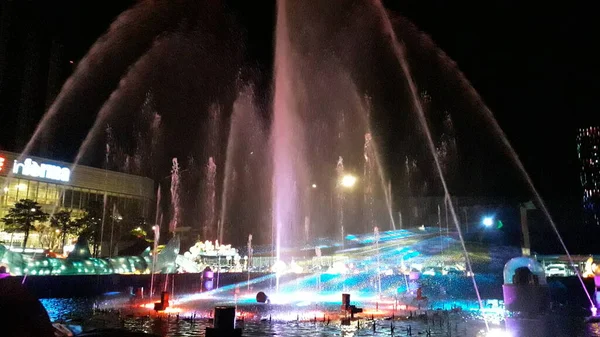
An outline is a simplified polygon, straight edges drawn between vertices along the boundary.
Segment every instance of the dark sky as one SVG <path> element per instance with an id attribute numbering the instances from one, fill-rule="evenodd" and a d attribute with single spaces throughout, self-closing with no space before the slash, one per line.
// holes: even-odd
<path id="1" fill-rule="evenodd" d="M 434 42 L 453 59 L 492 110 L 545 197 L 578 200 L 580 194 L 575 136 L 577 127 L 600 124 L 595 98 L 598 90 L 595 43 L 599 29 L 594 10 L 585 1 L 555 2 L 500 0 L 475 2 L 431 0 L 383 1 L 392 14 L 405 16 L 433 38 Z M 73 69 L 70 61 L 77 63 L 120 13 L 134 2 L 124 1 L 18 1 L 2 0 L 0 35 L 0 120 L 1 125 L 0 148 L 18 151 L 32 131 L 33 126 Z M 229 0 L 225 10 L 237 23 L 245 41 L 243 58 L 263 87 L 269 88 L 273 53 L 274 1 Z M 105 100 L 117 78 L 98 85 L 99 96 L 82 105 L 80 110 L 85 110 Z M 56 145 L 52 155 L 69 160 L 73 155 L 73 147 Z M 220 21 L 204 13 L 202 19 L 218 28 Z M 131 50 L 147 47 L 145 40 L 131 46 Z M 36 83 L 23 85 L 23 77 L 36 78 Z M 23 103 L 23 97 L 35 97 L 34 103 Z M 123 60 L 130 56 L 127 51 L 123 51 Z M 53 49 L 53 41 L 60 46 Z M 225 34 L 228 38 L 237 34 Z M 53 66 L 50 60 L 59 64 Z"/>
<path id="2" fill-rule="evenodd" d="M 390 7 L 397 10 L 414 19 L 420 28 L 428 32 L 433 38 L 458 64 L 495 114 L 529 170 L 547 193 L 553 191 L 557 194 L 578 194 L 575 131 L 577 127 L 600 123 L 600 118 L 596 110 L 594 97 L 598 90 L 597 72 L 593 43 L 599 27 L 584 3 L 580 1 L 566 3 L 507 1 L 466 2 L 430 1 L 411 1 L 412 5 L 401 5 L 402 1 L 389 1 Z"/>

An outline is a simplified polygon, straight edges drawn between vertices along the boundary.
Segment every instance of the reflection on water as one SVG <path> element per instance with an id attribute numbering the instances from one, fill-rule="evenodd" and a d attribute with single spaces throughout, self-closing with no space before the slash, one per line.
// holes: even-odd
<path id="1" fill-rule="evenodd" d="M 427 329 L 431 330 L 432 336 L 474 336 L 482 328 L 480 324 L 466 321 L 458 322 L 453 322 L 450 326 L 446 324 L 442 326 L 431 324 L 427 325 L 422 322 L 412 321 L 389 321 L 381 320 L 375 322 L 376 326 L 373 330 L 373 321 L 362 321 L 358 327 L 355 321 L 352 326 L 340 326 L 339 322 L 332 322 L 328 324 L 323 322 L 281 322 L 255 321 L 243 323 L 243 335 L 248 337 L 269 336 L 303 337 L 332 336 L 343 336 L 347 337 L 360 336 L 391 336 L 392 327 L 396 336 L 406 336 L 409 328 L 414 336 L 425 336 Z M 179 337 L 204 336 L 206 327 L 211 326 L 206 319 L 192 322 L 181 319 L 177 322 L 174 318 L 169 321 L 143 317 L 126 319 L 125 325 L 128 330 L 136 331 L 151 332 L 167 337 Z"/>
<path id="2" fill-rule="evenodd" d="M 431 330 L 431 336 L 475 337 L 485 327 L 482 321 L 476 317 L 463 314 L 453 313 L 446 319 L 434 318 L 427 321 L 414 319 L 401 321 L 378 320 L 374 322 L 370 320 L 361 320 L 360 323 L 354 322 L 349 326 L 341 326 L 339 321 L 323 322 L 303 322 L 289 321 L 285 322 L 253 321 L 243 322 L 243 335 L 248 337 L 269 336 L 302 337 L 319 337 L 340 336 L 344 337 L 397 336 L 408 336 L 409 328 L 413 336 L 427 336 L 427 330 Z M 205 328 L 212 325 L 206 320 L 193 320 L 171 316 L 170 320 L 165 318 L 160 319 L 148 317 L 125 317 L 123 323 L 128 330 L 135 331 L 151 332 L 166 337 L 180 337 L 205 336 Z M 53 321 L 60 320 L 81 319 L 89 317 L 94 313 L 93 309 L 99 302 L 92 299 L 45 299 L 41 301 Z M 565 316 L 550 317 L 547 322 L 547 328 L 552 332 L 551 337 L 600 337 L 600 323 L 584 324 L 581 318 Z M 527 334 L 513 334 L 502 337 L 531 337 Z"/>
<path id="3" fill-rule="evenodd" d="M 94 300 L 86 298 L 55 298 L 51 299 L 40 299 L 42 304 L 48 312 L 51 321 L 66 320 L 73 318 L 82 318 L 91 316 L 93 312 Z"/>

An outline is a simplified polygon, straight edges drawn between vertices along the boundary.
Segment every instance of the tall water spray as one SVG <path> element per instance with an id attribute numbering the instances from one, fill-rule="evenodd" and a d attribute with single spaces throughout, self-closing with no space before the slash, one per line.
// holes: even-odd
<path id="1" fill-rule="evenodd" d="M 181 207 L 180 200 L 180 174 L 179 170 L 180 170 L 177 158 L 172 158 L 171 181 L 170 191 L 171 197 L 171 212 L 172 217 L 169 226 L 169 231 L 174 232 L 178 226 L 180 222 Z"/>
<path id="2" fill-rule="evenodd" d="M 161 204 L 161 186 L 159 183 L 156 195 L 155 217 L 154 224 L 152 227 L 154 236 L 153 237 L 153 244 L 152 259 L 151 274 L 150 296 L 152 297 L 154 293 L 154 285 L 156 269 L 157 255 L 157 248 L 159 243 L 160 229 L 160 223 L 162 219 Z"/>
<path id="3" fill-rule="evenodd" d="M 382 22 L 384 33 L 389 34 L 391 45 L 400 67 L 406 79 L 414 108 L 416 111 L 419 122 L 424 131 L 426 140 L 429 150 L 433 157 L 436 169 L 442 185 L 444 192 L 446 198 L 450 198 L 450 195 L 442 166 L 438 157 L 431 133 L 418 93 L 417 88 L 411 73 L 405 54 L 404 46 L 398 40 L 392 24 L 384 7 L 380 0 L 373 0 L 373 4 L 379 12 Z M 472 280 L 480 308 L 482 309 L 483 305 L 477 284 L 473 273 L 470 259 L 465 244 L 464 240 L 455 210 L 451 202 L 449 204 L 453 219 L 457 229 L 465 256 L 466 265 L 468 270 L 472 276 Z M 485 322 L 487 327 L 487 319 Z"/>
<path id="4" fill-rule="evenodd" d="M 372 142 L 372 137 L 371 133 L 365 133 L 364 154 L 364 172 L 363 176 L 364 190 L 364 213 L 365 211 L 364 223 L 365 227 L 363 232 L 367 232 L 371 230 L 375 227 L 374 206 L 374 198 L 375 172 L 375 167 L 376 163 L 375 158 L 375 154 Z"/>
<path id="5" fill-rule="evenodd" d="M 204 189 L 205 197 L 203 210 L 203 214 L 205 221 L 202 230 L 204 240 L 211 238 L 215 235 L 218 234 L 221 243 L 223 239 L 221 233 L 217 233 L 214 228 L 215 224 L 216 208 L 216 179 L 217 167 L 214 161 L 213 157 L 209 157 L 205 170 L 206 170 L 205 175 Z"/>
<path id="6" fill-rule="evenodd" d="M 293 77 L 295 70 L 292 63 L 294 58 L 290 41 L 287 18 L 286 0 L 278 0 L 277 5 L 277 14 L 275 50 L 275 64 L 274 68 L 275 88 L 273 104 L 273 120 L 270 140 L 272 148 L 273 175 L 272 184 L 272 228 L 274 235 L 275 257 L 279 260 L 281 256 L 282 247 L 293 245 L 297 239 L 297 228 L 302 228 L 298 210 L 300 203 L 299 191 L 307 186 L 306 167 L 304 157 L 304 136 L 296 105 Z"/>
<path id="7" fill-rule="evenodd" d="M 272 156 L 269 146 L 269 135 L 265 121 L 263 121 L 255 104 L 254 87 L 246 86 L 240 90 L 234 103 L 230 121 L 223 173 L 224 173 L 221 191 L 220 208 L 218 218 L 225 229 L 243 224 L 243 230 L 255 233 L 254 237 L 255 241 L 269 242 L 270 234 L 269 227 L 265 228 L 265 224 L 269 224 L 271 219 L 271 196 L 272 186 L 270 161 Z"/>
<path id="8" fill-rule="evenodd" d="M 538 206 L 539 206 L 557 237 L 571 265 L 573 265 L 574 261 L 568 250 L 555 222 L 542 198 L 517 153 L 510 142 L 504 131 L 500 126 L 493 113 L 486 105 L 481 97 L 461 70 L 457 67 L 455 62 L 442 50 L 438 47 L 428 35 L 420 31 L 412 24 L 406 20 L 402 23 L 407 24 L 404 28 L 415 32 L 414 35 L 419 39 L 419 44 L 428 54 L 433 56 L 434 62 L 438 62 L 443 65 L 442 69 L 448 75 L 452 76 L 453 81 L 457 83 L 461 94 L 472 104 L 478 107 L 482 115 L 484 120 L 491 128 L 494 136 L 498 138 L 532 193 Z M 392 39 L 397 46 L 398 42 L 391 26 L 391 23 L 380 1 L 376 0 L 373 2 L 380 10 L 385 21 L 386 29 L 391 31 Z M 582 279 L 581 273 L 575 272 L 592 308 L 595 308 L 593 300 Z M 458 221 L 453 205 L 451 202 L 449 204 L 452 218 L 457 225 Z M 408 69 L 406 62 L 403 67 Z M 398 49 L 396 46 L 395 50 L 398 55 Z M 460 227 L 457 229 L 460 235 Z M 422 118 L 420 123 L 423 124 Z"/>
<path id="9" fill-rule="evenodd" d="M 102 249 L 104 237 L 104 231 L 106 220 L 106 213 L 108 205 L 108 195 L 106 192 L 106 187 L 108 183 L 108 179 L 109 159 L 111 154 L 111 150 L 110 141 L 112 138 L 112 131 L 111 127 L 107 124 L 106 131 L 108 140 L 105 147 L 104 170 L 104 186 L 105 192 L 103 196 L 103 201 L 102 216 L 99 243 L 94 242 L 94 255 L 96 256 L 102 253 Z"/>
<path id="10" fill-rule="evenodd" d="M 340 235 L 340 238 L 343 246 L 345 234 L 344 224 L 345 202 L 345 193 L 343 183 L 345 173 L 343 159 L 340 155 L 336 167 L 336 174 L 337 178 L 336 183 L 336 206 L 337 214 L 336 218 Z"/>

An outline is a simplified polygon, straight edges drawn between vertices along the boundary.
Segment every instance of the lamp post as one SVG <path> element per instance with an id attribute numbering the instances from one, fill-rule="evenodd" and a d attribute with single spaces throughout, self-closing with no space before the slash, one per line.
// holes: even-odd
<path id="1" fill-rule="evenodd" d="M 111 229 L 110 234 L 109 253 L 109 257 L 112 257 L 113 253 L 113 243 L 114 231 L 115 219 L 119 224 L 122 219 L 123 219 L 121 215 L 117 215 L 116 206 L 113 202 L 113 206 L 111 218 Z"/>

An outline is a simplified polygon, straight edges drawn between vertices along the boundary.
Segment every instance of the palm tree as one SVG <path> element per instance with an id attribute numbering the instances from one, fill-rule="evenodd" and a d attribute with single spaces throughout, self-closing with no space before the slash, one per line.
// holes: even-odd
<path id="1" fill-rule="evenodd" d="M 79 233 L 81 228 L 80 223 L 71 219 L 71 211 L 63 210 L 58 212 L 57 212 L 51 217 L 50 221 L 51 227 L 55 228 L 60 231 L 61 237 L 62 249 L 64 249 L 67 234 L 75 235 Z"/>
<path id="2" fill-rule="evenodd" d="M 24 232 L 23 248 L 26 247 L 30 232 L 34 228 L 34 224 L 36 221 L 40 222 L 44 222 L 48 220 L 48 214 L 41 210 L 41 205 L 34 201 L 29 199 L 20 199 L 8 212 L 2 219 L 6 226 L 7 232 Z"/>

